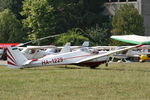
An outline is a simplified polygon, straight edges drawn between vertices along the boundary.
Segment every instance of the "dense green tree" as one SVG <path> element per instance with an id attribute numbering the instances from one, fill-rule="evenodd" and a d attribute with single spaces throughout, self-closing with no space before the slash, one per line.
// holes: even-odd
<path id="1" fill-rule="evenodd" d="M 6 9 L 0 13 L 0 42 L 24 42 L 25 37 L 25 33 L 23 31 L 21 22 L 16 18 L 15 14 L 8 9 Z"/>
<path id="2" fill-rule="evenodd" d="M 20 14 L 19 13 L 22 9 L 22 1 L 25 1 L 23 0 L 0 0 L 0 11 L 3 11 L 5 9 L 10 9 L 13 13 L 17 15 L 17 18 L 21 18 Z"/>
<path id="3" fill-rule="evenodd" d="M 26 18 L 23 21 L 24 26 L 28 31 L 29 40 L 30 39 L 35 39 L 46 36 L 53 34 L 54 34 L 55 30 L 55 20 L 54 18 L 55 16 L 53 12 L 54 10 L 52 6 L 50 5 L 49 4 L 47 0 L 27 0 L 23 2 L 23 11 L 20 13 Z"/>
<path id="4" fill-rule="evenodd" d="M 23 21 L 23 23 L 25 27 L 28 31 L 28 36 L 29 34 L 30 39 L 37 39 L 37 38 L 53 34 L 63 33 L 67 33 L 67 31 L 72 29 L 75 28 L 80 28 L 83 30 L 85 30 L 91 27 L 96 27 L 96 25 L 97 25 L 101 26 L 102 25 L 104 16 L 102 15 L 103 7 L 104 0 L 54 0 L 25 0 L 23 3 L 23 10 L 21 13 L 25 18 Z"/>
<path id="5" fill-rule="evenodd" d="M 82 14 L 83 18 L 83 24 L 85 27 L 92 26 L 101 25 L 104 21 L 103 20 L 103 16 L 104 18 L 102 11 L 103 13 L 104 5 L 103 7 L 104 3 L 105 0 L 80 0 L 80 4 L 82 9 L 82 12 L 81 12 L 83 15 Z"/>
<path id="6" fill-rule="evenodd" d="M 110 36 L 111 34 L 109 30 L 105 28 L 101 28 L 98 26 L 94 27 L 92 27 L 88 29 L 87 28 L 84 32 L 83 30 L 79 28 L 75 28 L 61 35 L 59 35 L 61 36 L 57 38 L 57 40 L 56 44 L 63 45 L 68 42 L 72 42 L 74 46 L 75 45 L 81 45 L 84 41 L 88 41 L 91 43 L 89 44 L 93 46 L 102 45 L 109 45 L 110 40 Z"/>
<path id="7" fill-rule="evenodd" d="M 92 43 L 90 44 L 96 46 L 99 45 L 109 45 L 111 33 L 110 33 L 109 29 L 105 28 L 102 28 L 98 26 L 94 27 L 92 27 L 86 30 L 83 34 L 85 36 L 88 38 L 90 39 L 88 40 Z"/>
<path id="8" fill-rule="evenodd" d="M 125 5 L 121 7 L 113 18 L 112 23 L 112 28 L 113 26 L 112 33 L 114 35 L 126 35 L 131 34 L 144 35 L 144 27 L 143 20 L 142 16 L 141 16 L 136 8 L 132 5 Z"/>
<path id="9" fill-rule="evenodd" d="M 59 27 L 55 27 L 58 29 L 63 32 L 67 31 L 66 30 L 78 27 L 83 29 L 90 28 L 92 26 L 101 25 L 101 23 L 105 22 L 103 21 L 103 17 L 104 17 L 102 13 L 103 10 L 103 6 L 104 0 L 71 0 L 73 1 L 69 0 L 66 2 L 65 0 L 63 3 L 59 3 L 59 5 L 55 7 L 56 15 L 58 20 L 57 21 L 57 26 Z"/>

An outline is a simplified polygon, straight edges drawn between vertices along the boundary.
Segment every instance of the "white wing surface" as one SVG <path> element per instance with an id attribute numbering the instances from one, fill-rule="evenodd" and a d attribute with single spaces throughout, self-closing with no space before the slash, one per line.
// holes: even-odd
<path id="1" fill-rule="evenodd" d="M 79 63 L 88 61 L 98 58 L 111 55 L 115 53 L 127 50 L 134 48 L 140 47 L 144 45 L 134 45 L 136 46 L 132 46 L 121 49 L 109 51 L 103 54 L 100 54 L 86 58 L 76 62 L 74 63 Z"/>

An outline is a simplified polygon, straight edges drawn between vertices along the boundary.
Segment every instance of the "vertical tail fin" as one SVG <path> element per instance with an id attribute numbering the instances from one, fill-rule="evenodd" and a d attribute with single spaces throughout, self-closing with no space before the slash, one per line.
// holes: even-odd
<path id="1" fill-rule="evenodd" d="M 19 48 L 13 47 L 8 47 L 7 54 L 7 59 L 8 67 L 11 68 L 23 68 L 23 64 L 27 61 L 28 61 L 26 57 L 17 49 Z"/>
<path id="2" fill-rule="evenodd" d="M 83 41 L 85 42 L 81 45 L 84 47 L 89 47 L 89 41 Z"/>
<path id="3" fill-rule="evenodd" d="M 64 53 L 69 52 L 71 51 L 70 47 L 70 43 L 65 43 L 67 44 L 63 47 L 65 48 L 62 48 L 62 51 L 61 49 L 60 53 Z"/>

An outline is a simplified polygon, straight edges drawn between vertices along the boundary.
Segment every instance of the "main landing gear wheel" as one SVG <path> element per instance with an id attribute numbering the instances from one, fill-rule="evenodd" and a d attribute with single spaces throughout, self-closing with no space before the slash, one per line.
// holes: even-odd
<path id="1" fill-rule="evenodd" d="M 142 63 L 146 61 L 141 60 L 138 62 Z"/>
<path id="2" fill-rule="evenodd" d="M 105 63 L 105 66 L 108 67 L 108 63 L 109 62 Z"/>

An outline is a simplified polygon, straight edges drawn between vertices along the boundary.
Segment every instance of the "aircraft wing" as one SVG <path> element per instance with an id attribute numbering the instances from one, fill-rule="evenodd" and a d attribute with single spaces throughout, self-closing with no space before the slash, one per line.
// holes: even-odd
<path id="1" fill-rule="evenodd" d="M 42 49 L 53 48 L 57 48 L 57 47 L 53 45 L 49 45 L 47 46 L 32 46 L 22 47 L 18 47 L 16 48 L 23 49 L 25 48 L 30 49 Z"/>
<path id="2" fill-rule="evenodd" d="M 135 44 L 150 44 L 150 36 L 146 36 L 132 35 L 114 35 L 116 36 L 111 36 L 111 38 L 116 40 L 128 43 Z"/>
<path id="3" fill-rule="evenodd" d="M 144 45 L 134 45 L 136 46 L 132 46 L 121 49 L 109 51 L 103 54 L 101 54 L 89 57 L 76 62 L 77 63 L 85 62 L 88 61 L 98 58 L 111 55 L 118 52 L 125 51 L 130 49 L 137 48 L 142 46 Z"/>
<path id="4" fill-rule="evenodd" d="M 71 50 L 81 48 L 83 46 L 70 46 Z M 63 47 L 55 47 L 59 49 L 65 48 Z"/>

